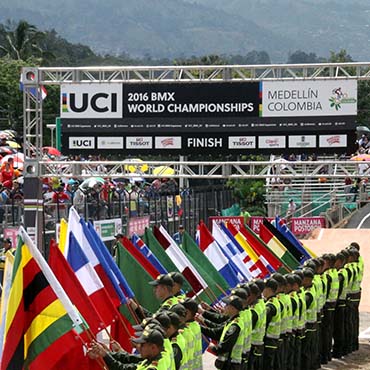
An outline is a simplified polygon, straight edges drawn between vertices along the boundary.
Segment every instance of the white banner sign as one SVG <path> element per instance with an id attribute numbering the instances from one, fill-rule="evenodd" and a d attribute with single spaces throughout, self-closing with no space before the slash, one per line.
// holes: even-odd
<path id="1" fill-rule="evenodd" d="M 229 136 L 228 141 L 228 148 L 231 149 L 251 149 L 256 148 L 256 138 L 253 136 Z"/>
<path id="2" fill-rule="evenodd" d="M 316 136 L 314 135 L 291 135 L 293 136 L 289 136 L 288 141 L 289 139 L 289 148 L 315 148 L 316 146 Z"/>
<path id="3" fill-rule="evenodd" d="M 259 148 L 264 149 L 285 148 L 286 146 L 286 140 L 285 136 L 259 136 L 258 139 L 258 144 Z"/>
<path id="4" fill-rule="evenodd" d="M 323 148 L 340 147 L 347 147 L 347 135 L 331 134 L 333 135 L 320 135 L 319 138 L 319 147 Z"/>
<path id="5" fill-rule="evenodd" d="M 113 83 L 111 84 L 102 83 L 100 84 L 61 84 L 61 118 L 99 118 L 103 119 L 112 118 L 122 118 L 122 84 Z"/>
<path id="6" fill-rule="evenodd" d="M 181 141 L 181 136 L 167 136 L 163 137 L 155 137 L 155 148 L 158 149 L 181 149 L 182 146 Z"/>
<path id="7" fill-rule="evenodd" d="M 292 116 L 296 117 L 305 116 L 328 116 L 357 115 L 357 81 L 353 80 L 326 80 L 322 81 L 302 80 L 294 81 L 264 81 L 262 84 L 262 117 L 287 117 Z"/>
<path id="8" fill-rule="evenodd" d="M 123 149 L 123 137 L 98 137 L 97 148 L 100 149 Z"/>
<path id="9" fill-rule="evenodd" d="M 134 137 L 132 136 L 128 136 L 130 137 L 126 137 L 126 148 L 129 149 L 152 149 L 152 137 L 142 136 L 138 136 Z"/>
<path id="10" fill-rule="evenodd" d="M 95 137 L 91 136 L 92 137 L 75 137 L 71 136 L 70 138 L 69 136 L 69 149 L 95 149 Z"/>

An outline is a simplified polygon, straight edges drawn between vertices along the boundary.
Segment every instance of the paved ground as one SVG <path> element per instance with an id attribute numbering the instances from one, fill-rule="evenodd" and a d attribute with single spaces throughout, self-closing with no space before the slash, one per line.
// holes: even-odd
<path id="1" fill-rule="evenodd" d="M 360 346 L 360 350 L 348 356 L 342 360 L 335 360 L 321 368 L 325 370 L 350 369 L 370 370 L 370 296 L 368 288 L 366 284 L 370 283 L 370 229 L 318 229 L 312 235 L 312 239 L 303 241 L 309 248 L 319 255 L 326 252 L 337 252 L 349 245 L 353 241 L 359 242 L 361 249 L 360 251 L 363 256 L 365 261 L 365 269 L 363 282 L 362 286 L 363 292 L 360 308 L 360 330 L 362 338 Z M 215 357 L 208 353 L 204 353 L 204 370 L 215 370 L 214 363 Z"/>

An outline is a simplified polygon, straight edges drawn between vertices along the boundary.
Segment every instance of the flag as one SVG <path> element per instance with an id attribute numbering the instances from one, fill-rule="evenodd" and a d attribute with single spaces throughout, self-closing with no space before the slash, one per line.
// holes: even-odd
<path id="1" fill-rule="evenodd" d="M 264 265 L 268 264 L 267 269 L 268 268 L 270 272 L 279 271 L 283 273 L 288 272 L 284 267 L 284 262 L 274 255 L 272 251 L 270 251 L 268 247 L 247 225 L 243 225 L 240 229 L 241 232 L 255 251 L 265 260 Z"/>
<path id="2" fill-rule="evenodd" d="M 302 253 L 303 257 L 300 261 L 300 262 L 304 262 L 305 260 L 310 259 L 312 258 L 311 254 L 307 251 L 303 245 L 296 237 L 291 231 L 285 223 L 283 222 L 279 216 L 276 216 L 275 221 L 275 226 L 279 232 L 281 232 L 284 237 L 288 240 L 294 245 L 296 249 Z"/>
<path id="3" fill-rule="evenodd" d="M 122 240 L 122 244 L 124 248 L 128 251 L 131 256 L 135 258 L 138 263 L 143 267 L 152 278 L 152 280 L 155 280 L 160 274 L 159 272 L 143 255 L 131 242 L 127 237 L 124 237 L 120 240 Z"/>
<path id="4" fill-rule="evenodd" d="M 122 246 L 118 243 L 117 252 L 117 264 L 119 268 L 124 275 L 133 291 L 138 302 L 151 312 L 155 312 L 159 308 L 159 303 L 156 298 L 153 291 L 153 287 L 148 283 L 153 280 L 153 278 L 135 258 Z"/>
<path id="5" fill-rule="evenodd" d="M 69 250 L 67 260 L 84 289 L 98 311 L 105 325 L 109 325 L 117 319 L 117 312 L 116 307 L 112 301 L 99 277 L 83 251 L 80 245 L 75 237 L 73 231 L 69 235 Z"/>
<path id="6" fill-rule="evenodd" d="M 112 274 L 111 270 L 107 266 L 100 250 L 88 229 L 84 221 L 73 207 L 70 208 L 68 221 L 67 236 L 64 254 L 69 261 L 70 245 L 69 246 L 70 240 L 69 235 L 72 233 L 79 245 L 90 264 L 92 265 L 99 278 L 107 291 L 110 298 L 117 308 L 122 303 L 126 303 L 127 300 L 123 292 L 119 287 L 116 279 Z"/>
<path id="7" fill-rule="evenodd" d="M 104 322 L 96 308 L 89 297 L 69 264 L 58 247 L 58 246 L 53 239 L 50 243 L 50 248 L 48 264 L 67 294 L 70 298 L 89 326 L 91 332 L 95 335 L 102 330 L 105 326 Z"/>
<path id="8" fill-rule="evenodd" d="M 218 297 L 224 296 L 226 292 L 230 289 L 230 287 L 222 276 L 202 252 L 194 240 L 190 236 L 186 231 L 184 231 L 182 244 L 180 248 L 183 253 L 190 261 L 196 270 L 202 277 L 206 283 L 209 290 L 200 296 L 202 299 L 209 300 L 213 303 Z M 210 295 L 206 299 L 205 294 L 206 294 Z"/>
<path id="9" fill-rule="evenodd" d="M 146 227 L 143 239 L 146 244 L 154 254 L 168 272 L 180 272 L 169 256 L 166 253 L 161 245 L 155 237 L 150 229 Z M 186 276 L 185 281 L 182 288 L 185 293 L 189 293 L 193 290 L 190 284 L 186 279 Z"/>
<path id="10" fill-rule="evenodd" d="M 81 344 L 75 340 L 76 330 L 80 330 L 82 320 L 72 303 L 57 280 L 39 251 L 21 226 L 20 231 L 23 242 L 16 250 L 5 322 L 4 342 L 0 370 L 20 370 L 27 368 L 40 370 L 49 369 L 66 353 L 72 348 Z"/>
<path id="11" fill-rule="evenodd" d="M 231 232 L 237 241 L 243 248 L 247 253 L 248 256 L 250 257 L 254 264 L 256 269 L 261 271 L 260 272 L 260 277 L 266 277 L 270 272 L 269 270 L 262 260 L 261 260 L 260 256 L 253 248 L 248 242 L 240 230 L 236 229 L 236 228 L 230 221 L 228 224 L 227 222 L 227 227 Z"/>
<path id="12" fill-rule="evenodd" d="M 305 258 L 303 253 L 294 246 L 274 225 L 265 219 L 263 221 L 265 225 L 269 230 L 285 247 L 293 256 L 298 262 L 302 262 Z"/>
<path id="13" fill-rule="evenodd" d="M 195 295 L 199 294 L 203 290 L 207 288 L 207 284 L 202 277 L 194 267 L 189 260 L 180 249 L 179 247 L 166 231 L 162 225 L 158 229 L 155 225 L 153 231 L 154 235 L 161 245 L 167 254 L 175 264 L 177 268 L 184 276 L 188 281 L 192 287 Z"/>
<path id="14" fill-rule="evenodd" d="M 203 253 L 208 259 L 212 267 L 214 266 L 217 271 L 221 274 L 229 286 L 223 289 L 227 291 L 229 287 L 234 287 L 240 282 L 235 271 L 229 261 L 223 253 L 204 223 L 200 222 L 197 233 L 197 241 L 200 249 Z"/>
<path id="15" fill-rule="evenodd" d="M 124 293 L 127 298 L 133 298 L 134 294 L 131 288 L 124 277 L 122 273 L 119 269 L 116 263 L 94 228 L 91 222 L 86 225 L 89 231 L 94 240 L 97 244 L 102 257 L 100 258 L 105 261 L 107 265 L 103 266 L 106 271 L 112 271 L 110 275 L 115 289 L 117 290 L 117 294 L 120 294 L 119 289 Z M 115 282 L 118 282 L 119 287 L 118 288 Z"/>
<path id="16" fill-rule="evenodd" d="M 265 276 L 264 275 L 259 267 L 252 258 L 252 255 L 257 261 L 258 257 L 255 254 L 247 244 L 245 240 L 242 236 L 230 222 L 225 227 L 224 231 L 227 232 L 229 237 L 234 243 L 237 247 L 239 251 L 243 251 L 245 252 L 244 256 L 243 261 L 247 267 L 253 278 L 261 277 Z"/>
<path id="17" fill-rule="evenodd" d="M 11 280 L 14 262 L 14 257 L 11 251 L 7 251 L 5 257 L 5 265 L 3 273 L 2 292 L 0 306 L 0 364 L 1 361 L 3 346 L 5 326 L 6 310 L 9 298 L 10 291 L 11 285 Z"/>
<path id="18" fill-rule="evenodd" d="M 94 336 L 105 327 L 103 320 L 79 281 L 77 279 L 73 271 L 56 243 L 52 240 L 50 244 L 49 265 L 58 280 L 88 325 L 91 332 Z M 78 363 L 79 370 L 89 370 L 101 368 L 99 365 L 98 361 L 92 360 L 87 356 L 82 346 L 76 346 L 63 356 L 53 369 L 64 369 L 73 368 Z M 91 342 L 89 336 L 84 336 L 84 338 L 87 342 Z M 131 350 L 130 346 L 127 350 Z"/>
<path id="19" fill-rule="evenodd" d="M 225 256 L 228 258 L 234 269 L 238 273 L 238 277 L 240 281 L 248 281 L 253 278 L 243 261 L 242 255 L 239 252 L 239 251 L 228 236 L 219 226 L 214 220 L 213 222 L 212 235 L 220 247 Z M 226 227 L 222 223 L 221 226 Z M 242 252 L 245 254 L 245 251 Z"/>
<path id="20" fill-rule="evenodd" d="M 165 268 L 144 242 L 136 233 L 134 233 L 131 239 L 132 243 L 145 257 L 159 272 L 161 274 L 167 274 L 168 272 Z"/>
<path id="21" fill-rule="evenodd" d="M 47 91 L 44 85 L 40 85 L 40 91 L 39 89 L 41 96 L 41 100 L 43 100 L 48 96 Z M 36 98 L 37 98 L 37 91 L 36 87 L 31 87 L 29 90 L 31 95 Z M 21 81 L 19 87 L 20 91 L 24 92 L 24 85 Z"/>
<path id="22" fill-rule="evenodd" d="M 277 257 L 281 259 L 290 269 L 295 270 L 299 265 L 299 263 L 280 242 L 266 226 L 264 222 L 260 224 L 260 237 L 274 253 Z"/>

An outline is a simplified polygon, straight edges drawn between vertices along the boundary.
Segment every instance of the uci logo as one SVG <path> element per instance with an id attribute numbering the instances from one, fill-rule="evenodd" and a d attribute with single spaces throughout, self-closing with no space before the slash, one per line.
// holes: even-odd
<path id="1" fill-rule="evenodd" d="M 122 84 L 94 84 L 82 85 L 61 85 L 61 118 L 122 118 Z"/>
<path id="2" fill-rule="evenodd" d="M 94 149 L 95 147 L 95 137 L 69 137 L 69 149 Z"/>

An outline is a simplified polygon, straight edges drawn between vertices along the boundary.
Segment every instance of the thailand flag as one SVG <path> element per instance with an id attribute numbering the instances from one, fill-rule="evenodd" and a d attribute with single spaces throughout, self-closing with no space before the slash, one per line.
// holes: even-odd
<path id="1" fill-rule="evenodd" d="M 171 237 L 162 225 L 158 229 L 155 225 L 153 231 L 154 235 L 172 261 L 180 272 L 181 272 L 192 287 L 195 295 L 199 294 L 208 287 L 206 282 L 182 251 L 176 243 Z"/>
<path id="2" fill-rule="evenodd" d="M 157 258 L 151 251 L 149 248 L 139 236 L 135 233 L 134 233 L 131 239 L 131 240 L 133 244 L 144 256 L 159 272 L 161 274 L 167 274 L 168 272 Z"/>
<path id="3" fill-rule="evenodd" d="M 240 281 L 250 281 L 253 277 L 245 265 L 243 261 L 242 255 L 239 251 L 234 245 L 232 241 L 228 236 L 218 224 L 213 220 L 212 234 L 214 238 L 220 247 L 222 251 L 229 260 L 233 265 L 234 269 L 238 272 L 238 277 Z M 221 227 L 224 226 L 221 222 Z"/>
<path id="4" fill-rule="evenodd" d="M 216 269 L 219 272 L 229 285 L 230 287 L 234 287 L 240 282 L 235 271 L 229 261 L 222 252 L 219 246 L 203 222 L 202 221 L 199 225 L 197 232 L 197 242 L 201 250 L 206 256 Z"/>
<path id="5" fill-rule="evenodd" d="M 236 238 L 230 230 L 229 225 L 221 224 L 222 229 L 225 234 L 229 237 L 239 252 L 242 258 L 242 260 L 246 267 L 252 278 L 256 278 L 260 276 L 261 272 L 247 252 L 239 243 Z"/>

